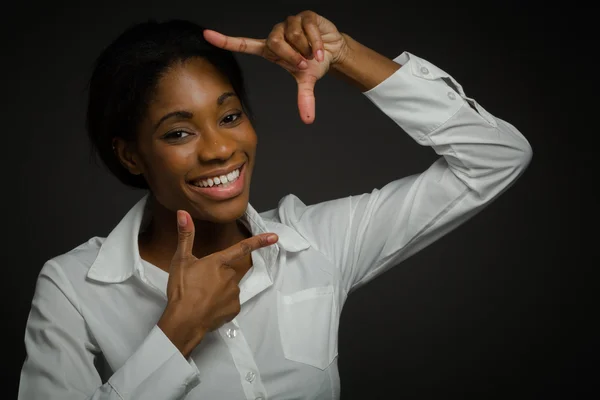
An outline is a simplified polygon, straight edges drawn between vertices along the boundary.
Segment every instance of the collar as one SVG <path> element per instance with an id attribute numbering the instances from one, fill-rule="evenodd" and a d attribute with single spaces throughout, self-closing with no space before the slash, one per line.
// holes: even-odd
<path id="1" fill-rule="evenodd" d="M 133 206 L 104 240 L 94 261 L 87 274 L 87 278 L 106 283 L 114 283 L 123 282 L 137 272 L 143 270 L 138 244 L 138 236 L 141 226 L 148 218 L 146 204 L 150 194 L 146 194 Z M 268 218 L 263 218 L 249 203 L 241 221 L 253 235 L 269 232 L 276 233 L 279 237 L 277 244 L 256 250 L 261 253 L 270 275 L 280 249 L 289 252 L 298 252 L 310 247 L 310 243 L 291 227 Z M 272 213 L 266 212 L 262 215 L 275 215 Z"/>

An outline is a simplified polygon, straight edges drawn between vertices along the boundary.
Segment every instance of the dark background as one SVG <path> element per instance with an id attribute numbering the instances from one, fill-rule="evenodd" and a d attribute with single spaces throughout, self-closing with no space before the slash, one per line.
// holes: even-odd
<path id="1" fill-rule="evenodd" d="M 425 1 L 304 2 L 294 1 L 263 2 L 146 0 L 81 4 L 62 2 L 6 4 L 3 10 L 0 34 L 3 74 L 1 120 L 3 153 L 4 261 L 3 319 L 2 398 L 15 398 L 20 370 L 24 357 L 23 334 L 37 275 L 45 260 L 69 250 L 93 236 L 105 236 L 144 193 L 124 187 L 90 159 L 84 127 L 85 87 L 95 56 L 128 25 L 150 18 L 187 18 L 230 35 L 266 37 L 274 24 L 305 9 L 315 10 L 362 43 L 393 59 L 406 49 L 448 71 L 486 110 L 518 127 L 534 148 L 530 167 L 512 188 L 469 222 L 358 291 L 346 302 L 340 328 L 339 359 L 343 400 L 384 398 L 437 399 L 453 398 L 504 399 L 586 398 L 599 387 L 590 363 L 596 359 L 589 322 L 594 320 L 589 272 L 595 261 L 586 257 L 592 247 L 594 210 L 592 140 L 596 115 L 584 113 L 585 100 L 577 91 L 592 92 L 596 66 L 581 56 L 594 52 L 590 37 L 574 33 L 584 25 L 573 18 L 591 13 L 574 5 L 519 2 L 448 3 Z M 243 55 L 237 57 L 245 71 L 250 98 L 258 118 L 259 153 L 250 202 L 260 211 L 273 208 L 282 196 L 293 192 L 307 204 L 373 190 L 394 179 L 425 170 L 438 156 L 430 149 L 419 146 L 354 88 L 329 76 L 316 83 L 316 120 L 313 126 L 304 125 L 297 114 L 295 81 L 279 67 L 255 56 Z"/>

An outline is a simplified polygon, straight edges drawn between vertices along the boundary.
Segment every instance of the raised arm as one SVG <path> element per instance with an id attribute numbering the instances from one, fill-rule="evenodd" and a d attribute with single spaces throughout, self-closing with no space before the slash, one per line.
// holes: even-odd
<path id="1" fill-rule="evenodd" d="M 295 228 L 338 267 L 343 287 L 347 293 L 371 280 L 451 231 L 475 215 L 512 185 L 528 166 L 532 156 L 532 150 L 527 140 L 512 124 L 489 113 L 475 100 L 468 97 L 462 87 L 451 75 L 429 62 L 406 51 L 392 61 L 343 34 L 347 45 L 343 56 L 332 67 L 335 75 L 353 84 L 418 144 L 429 147 L 440 156 L 430 167 L 421 173 L 396 179 L 383 187 L 361 195 L 338 199 L 307 206 L 292 194 L 281 203 L 279 210 L 280 219 Z"/>

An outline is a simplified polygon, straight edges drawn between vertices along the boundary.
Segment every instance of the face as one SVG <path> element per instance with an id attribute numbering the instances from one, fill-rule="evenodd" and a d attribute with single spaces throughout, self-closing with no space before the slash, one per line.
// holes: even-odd
<path id="1" fill-rule="evenodd" d="M 143 174 L 158 202 L 174 212 L 179 209 L 186 209 L 194 219 L 219 223 L 231 222 L 242 216 L 247 206 L 257 140 L 255 132 L 228 80 L 211 64 L 202 58 L 192 58 L 171 68 L 159 81 L 146 115 L 139 129 L 137 142 L 126 157 L 128 166 L 132 173 Z"/>

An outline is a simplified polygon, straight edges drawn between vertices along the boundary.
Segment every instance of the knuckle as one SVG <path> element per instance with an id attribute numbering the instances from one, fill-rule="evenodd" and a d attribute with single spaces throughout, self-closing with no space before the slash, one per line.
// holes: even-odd
<path id="1" fill-rule="evenodd" d="M 299 39 L 304 35 L 302 34 L 304 33 L 297 29 L 295 29 L 293 30 L 288 32 L 288 36 L 292 39 L 297 40 L 295 39 Z"/>
<path id="2" fill-rule="evenodd" d="M 240 52 L 245 52 L 248 47 L 248 43 L 247 42 L 245 39 L 241 39 L 240 42 L 238 50 Z"/>
<path id="3" fill-rule="evenodd" d="M 249 254 L 252 250 L 252 248 L 250 244 L 246 242 L 241 242 L 240 245 L 241 252 L 244 256 Z"/>
<path id="4" fill-rule="evenodd" d="M 221 266 L 223 266 L 229 268 L 231 267 L 230 262 L 226 257 L 222 257 L 224 258 L 221 258 L 221 263 L 220 261 Z"/>
<path id="5" fill-rule="evenodd" d="M 280 47 L 282 43 L 282 38 L 278 36 L 273 36 L 269 38 L 268 42 L 269 42 L 271 47 Z"/>
<path id="6" fill-rule="evenodd" d="M 192 236 L 192 232 L 190 231 L 180 231 L 179 234 L 180 239 L 184 240 L 190 238 Z"/>
<path id="7" fill-rule="evenodd" d="M 223 254 L 219 253 L 217 254 L 213 254 L 213 256 L 216 262 L 216 265 L 220 266 L 223 265 L 228 265 L 228 260 L 226 256 Z"/>
<path id="8" fill-rule="evenodd" d="M 269 37 L 271 37 L 281 35 L 281 33 L 285 31 L 285 29 L 286 23 L 282 22 L 275 24 L 269 35 Z"/>

